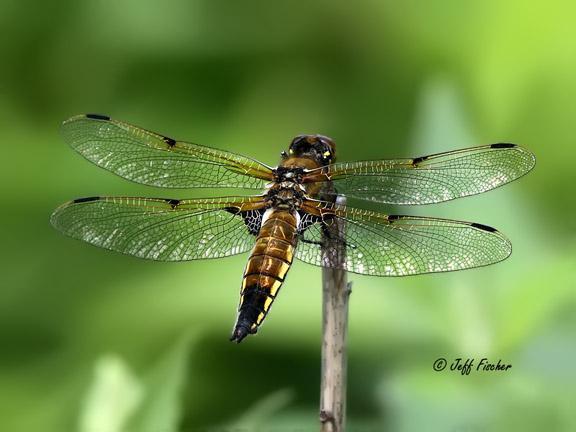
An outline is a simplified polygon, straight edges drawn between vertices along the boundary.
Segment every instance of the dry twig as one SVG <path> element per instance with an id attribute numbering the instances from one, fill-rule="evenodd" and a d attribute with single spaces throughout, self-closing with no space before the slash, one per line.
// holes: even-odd
<path id="1" fill-rule="evenodd" d="M 321 381 L 320 412 L 321 432 L 340 432 L 344 431 L 346 407 L 347 349 L 346 343 L 348 315 L 348 301 L 352 286 L 347 281 L 347 272 L 342 269 L 345 261 L 346 247 L 343 241 L 345 228 L 343 220 L 338 220 L 330 227 L 331 231 L 324 239 L 322 250 L 325 265 L 322 272 L 323 286 L 323 304 Z M 339 198 L 337 202 L 341 205 L 345 203 L 344 198 Z"/>

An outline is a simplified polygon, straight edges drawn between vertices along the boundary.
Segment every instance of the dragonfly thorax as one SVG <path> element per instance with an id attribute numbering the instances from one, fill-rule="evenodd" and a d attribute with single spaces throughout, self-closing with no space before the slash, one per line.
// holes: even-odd
<path id="1" fill-rule="evenodd" d="M 292 182 L 283 182 L 281 183 L 277 183 L 267 192 L 267 199 L 270 207 L 292 211 L 299 207 L 302 201 L 303 196 L 304 196 L 301 185 L 296 184 Z"/>
<path id="2" fill-rule="evenodd" d="M 283 184 L 285 183 L 300 184 L 305 170 L 301 167 L 285 166 L 280 165 L 274 171 L 274 175 L 276 183 Z"/>

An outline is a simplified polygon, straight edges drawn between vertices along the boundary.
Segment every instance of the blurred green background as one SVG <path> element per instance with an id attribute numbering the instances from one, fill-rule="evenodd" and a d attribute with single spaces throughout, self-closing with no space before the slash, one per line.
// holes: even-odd
<path id="1" fill-rule="evenodd" d="M 435 206 L 383 210 L 470 220 L 498 227 L 512 240 L 515 250 L 510 259 L 498 265 L 462 272 L 393 279 L 351 276 L 354 283 L 350 309 L 349 348 L 349 431 L 576 431 L 576 283 L 575 188 L 576 50 L 576 6 L 570 1 L 378 1 L 338 2 L 325 0 L 265 1 L 31 1 L 1 0 L 0 5 L 0 138 L 1 152 L 0 422 L 1 431 L 158 432 L 209 430 L 316 431 L 320 358 L 320 269 L 297 262 L 261 333 L 239 345 L 227 342 L 234 320 L 245 255 L 218 260 L 175 264 L 147 262 L 103 250 L 66 238 L 51 228 L 48 221 L 52 209 L 68 199 L 92 195 L 201 196 L 197 191 L 164 191 L 130 183 L 88 163 L 61 142 L 58 124 L 72 114 L 101 112 L 168 135 L 239 152 L 273 165 L 294 134 L 323 133 L 336 139 L 340 160 L 410 157 L 474 145 L 505 141 L 520 143 L 537 154 L 536 170 L 517 182 L 484 195 Z M 438 357 L 501 360 L 513 369 L 498 373 L 433 372 L 432 364 Z"/>

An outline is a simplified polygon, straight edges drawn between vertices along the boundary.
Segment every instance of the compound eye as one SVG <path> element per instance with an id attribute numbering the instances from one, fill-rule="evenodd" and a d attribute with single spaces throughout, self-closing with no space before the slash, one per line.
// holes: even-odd
<path id="1" fill-rule="evenodd" d="M 301 138 L 294 140 L 290 147 L 290 149 L 293 153 L 298 154 L 304 153 L 309 151 L 311 147 L 306 138 Z"/>

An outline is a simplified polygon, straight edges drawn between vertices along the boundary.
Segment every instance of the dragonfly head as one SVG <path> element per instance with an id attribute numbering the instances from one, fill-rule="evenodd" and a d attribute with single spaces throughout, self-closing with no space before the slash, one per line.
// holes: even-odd
<path id="1" fill-rule="evenodd" d="M 316 160 L 322 165 L 329 165 L 335 158 L 335 143 L 328 137 L 321 135 L 299 135 L 292 140 L 289 149 L 289 156 L 304 157 L 310 158 Z"/>

